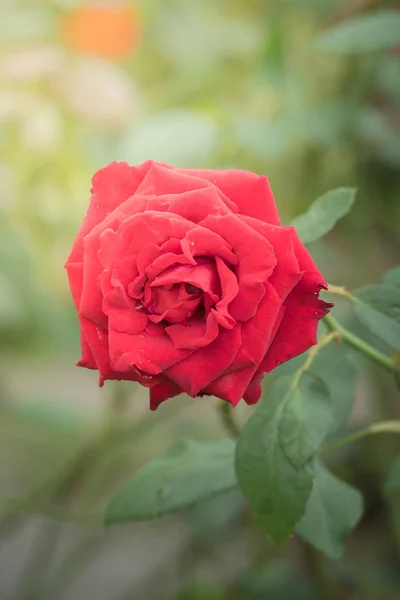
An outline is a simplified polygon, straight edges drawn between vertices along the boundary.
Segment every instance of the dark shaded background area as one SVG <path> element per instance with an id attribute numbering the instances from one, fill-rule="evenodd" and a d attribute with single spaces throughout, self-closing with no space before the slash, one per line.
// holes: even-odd
<path id="1" fill-rule="evenodd" d="M 399 262 L 400 170 L 400 50 L 348 56 L 316 52 L 314 38 L 325 29 L 366 12 L 395 7 L 396 1 L 348 0 L 147 0 L 90 4 L 74 0 L 0 0 L 0 515 L 0 600 L 142 600 L 258 600 L 269 598 L 388 600 L 400 598 L 400 498 L 390 503 L 381 495 L 382 482 L 400 444 L 394 437 L 369 439 L 334 457 L 333 469 L 363 492 L 367 510 L 341 562 L 322 560 L 294 537 L 284 549 L 275 549 L 252 523 L 242 496 L 237 491 L 197 506 L 193 510 L 154 522 L 104 530 L 101 525 L 103 508 L 120 483 L 139 466 L 185 436 L 210 439 L 225 435 L 217 415 L 218 400 L 181 397 L 165 404 L 154 414 L 148 413 L 147 394 L 134 386 L 109 384 L 98 390 L 96 373 L 75 369 L 79 346 L 77 323 L 62 266 L 88 203 L 91 176 L 96 169 L 115 159 L 136 163 L 151 157 L 177 166 L 250 169 L 269 176 L 283 221 L 287 222 L 327 189 L 347 185 L 359 187 L 358 199 L 352 213 L 322 242 L 309 247 L 329 282 L 354 287 L 379 280 L 383 270 Z M 365 364 L 361 370 L 350 427 L 364 426 L 375 419 L 399 417 L 399 395 L 390 380 Z M 106 421 L 110 425 L 102 447 L 93 448 L 69 476 L 75 454 Z M 337 314 L 357 329 L 344 302 L 338 301 Z M 107 418 L 112 399 L 122 408 L 119 414 Z M 235 414 L 244 421 L 250 409 L 240 405 Z M 103 19 L 105 5 L 114 7 L 113 18 Z M 65 522 L 71 506 L 78 523 Z"/>

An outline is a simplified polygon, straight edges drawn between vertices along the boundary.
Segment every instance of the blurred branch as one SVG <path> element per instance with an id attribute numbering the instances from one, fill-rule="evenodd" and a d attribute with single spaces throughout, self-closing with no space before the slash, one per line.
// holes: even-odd
<path id="1" fill-rule="evenodd" d="M 351 293 L 342 286 L 339 286 L 328 284 L 328 289 L 326 290 L 322 290 L 323 292 L 341 296 L 350 297 Z"/>
<path id="2" fill-rule="evenodd" d="M 313 584 L 318 595 L 318 600 L 342 600 L 343 598 L 342 590 L 335 584 L 327 574 L 324 568 L 323 559 L 322 555 L 315 549 L 311 546 L 304 542 L 301 542 L 301 552 L 305 569 L 310 579 Z"/>
<path id="3" fill-rule="evenodd" d="M 376 434 L 385 433 L 400 434 L 400 420 L 391 420 L 372 424 L 372 425 L 367 428 L 350 435 L 321 448 L 319 452 L 321 455 L 330 453 L 340 448 L 365 437 Z"/>
<path id="4" fill-rule="evenodd" d="M 224 427 L 227 432 L 231 437 L 235 438 L 240 434 L 240 430 L 234 419 L 233 414 L 233 408 L 231 404 L 226 401 L 222 401 L 218 408 L 222 423 Z"/>
<path id="5" fill-rule="evenodd" d="M 323 321 L 325 325 L 330 332 L 336 333 L 337 339 L 343 342 L 357 351 L 379 366 L 396 374 L 400 372 L 400 368 L 392 359 L 392 358 L 376 349 L 371 345 L 356 335 L 344 328 L 330 313 L 324 317 Z"/>

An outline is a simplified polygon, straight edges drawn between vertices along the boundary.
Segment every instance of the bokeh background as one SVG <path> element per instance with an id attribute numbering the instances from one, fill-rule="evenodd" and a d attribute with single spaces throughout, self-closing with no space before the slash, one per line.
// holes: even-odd
<path id="1" fill-rule="evenodd" d="M 133 164 L 151 158 L 178 166 L 249 169 L 269 176 L 284 223 L 305 210 L 318 195 L 333 187 L 352 186 L 359 188 L 355 209 L 324 241 L 309 247 L 329 282 L 353 287 L 377 281 L 385 269 L 399 262 L 400 172 L 400 49 L 350 55 L 318 52 L 314 40 L 326 29 L 368 12 L 397 7 L 393 0 L 103 0 L 0 0 L 0 600 L 150 600 L 253 600 L 287 598 L 400 599 L 400 510 L 381 496 L 381 482 L 399 445 L 395 439 L 368 440 L 338 459 L 337 470 L 365 493 L 366 513 L 341 562 L 331 562 L 314 555 L 294 537 L 284 549 L 275 549 L 253 525 L 240 493 L 230 493 L 187 512 L 150 523 L 104 530 L 101 525 L 102 511 L 125 476 L 184 436 L 210 440 L 225 434 L 217 416 L 218 400 L 179 398 L 162 405 L 155 415 L 148 412 L 147 395 L 133 385 L 107 385 L 99 391 L 96 374 L 75 368 L 79 353 L 78 330 L 63 265 L 88 203 L 91 177 L 95 170 L 117 158 Z M 368 365 L 361 365 L 354 410 L 349 427 L 361 427 L 374 419 L 399 416 L 399 396 L 389 381 Z M 100 428 L 106 428 L 103 444 L 73 460 Z M 339 299 L 337 314 L 357 327 Z M 339 597 L 323 583 L 327 577 L 340 585 Z M 250 409 L 238 406 L 236 418 L 246 420 Z"/>

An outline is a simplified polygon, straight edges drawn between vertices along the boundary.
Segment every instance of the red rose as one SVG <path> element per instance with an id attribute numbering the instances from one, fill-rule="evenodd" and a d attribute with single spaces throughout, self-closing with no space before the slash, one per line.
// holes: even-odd
<path id="1" fill-rule="evenodd" d="M 184 392 L 192 396 L 210 394 L 236 405 L 242 397 L 249 405 L 260 399 L 262 375 L 315 344 L 318 321 L 328 312 L 330 306 L 318 298 L 319 290 L 327 285 L 293 227 L 281 226 L 267 178 L 249 172 L 176 169 L 168 165 L 148 161 L 133 168 L 126 163 L 113 163 L 94 174 L 90 205 L 66 264 L 70 285 L 80 322 L 82 358 L 77 365 L 100 371 L 100 386 L 105 379 L 132 380 L 150 388 L 150 406 L 153 410 L 164 400 Z"/>

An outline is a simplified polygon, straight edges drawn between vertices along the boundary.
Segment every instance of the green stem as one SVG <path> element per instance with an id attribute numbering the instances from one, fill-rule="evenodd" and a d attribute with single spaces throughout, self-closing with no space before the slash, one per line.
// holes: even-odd
<path id="1" fill-rule="evenodd" d="M 400 420 L 390 420 L 376 423 L 363 430 L 354 433 L 328 445 L 322 447 L 319 451 L 319 455 L 330 453 L 362 438 L 381 433 L 387 433 L 400 434 Z"/>
<path id="2" fill-rule="evenodd" d="M 305 569 L 310 579 L 314 586 L 320 600 L 339 600 L 342 596 L 342 591 L 328 575 L 325 570 L 322 556 L 316 549 L 304 542 L 301 542 L 301 551 Z"/>
<path id="3" fill-rule="evenodd" d="M 298 370 L 295 377 L 294 382 L 294 386 L 297 387 L 301 379 L 305 372 L 309 370 L 317 356 L 324 347 L 332 341 L 337 338 L 336 332 L 325 333 L 318 341 L 319 342 L 308 351 L 307 357 L 304 363 Z"/>
<path id="4" fill-rule="evenodd" d="M 230 403 L 223 400 L 219 406 L 219 411 L 222 423 L 223 423 L 224 427 L 231 437 L 235 438 L 239 436 L 240 430 L 233 417 L 233 409 Z"/>
<path id="5" fill-rule="evenodd" d="M 337 334 L 337 337 L 345 343 L 369 359 L 376 364 L 394 373 L 398 373 L 400 369 L 390 357 L 376 349 L 368 343 L 342 326 L 332 315 L 329 314 L 324 317 L 323 321 L 328 330 Z"/>

